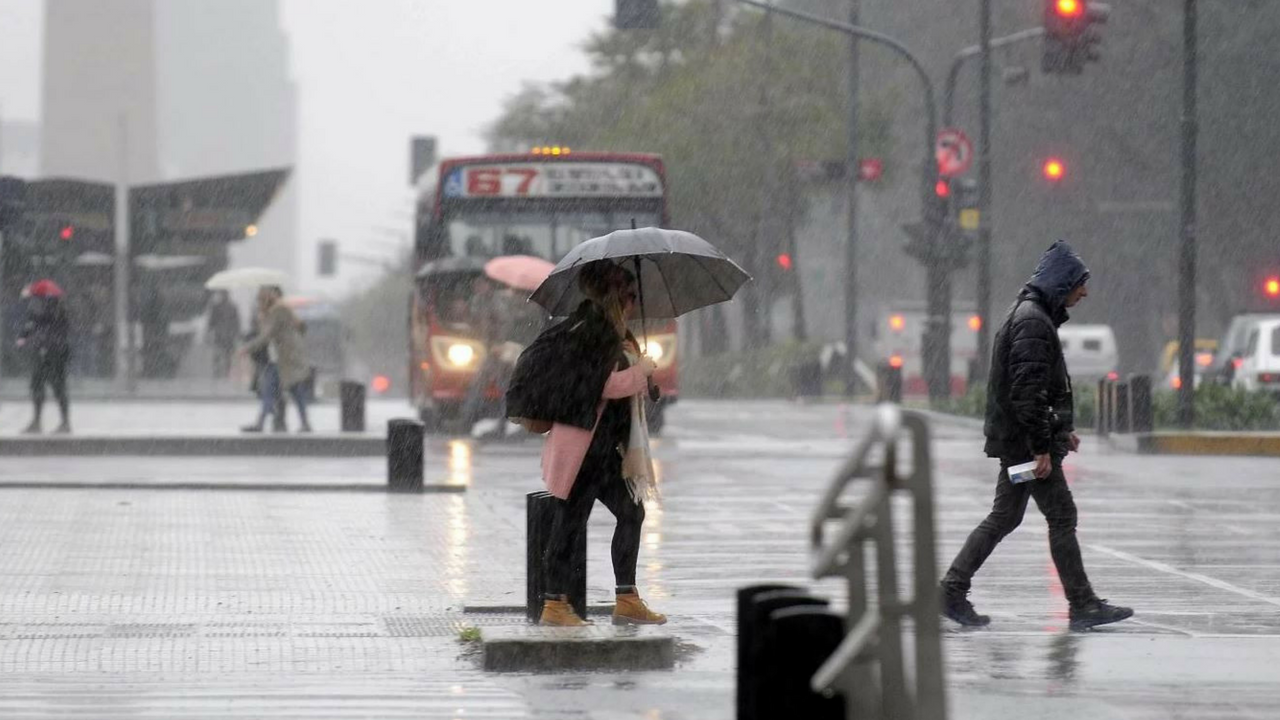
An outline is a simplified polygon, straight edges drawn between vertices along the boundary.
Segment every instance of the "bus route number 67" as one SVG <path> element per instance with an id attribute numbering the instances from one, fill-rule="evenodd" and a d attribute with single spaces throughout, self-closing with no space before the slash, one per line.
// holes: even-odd
<path id="1" fill-rule="evenodd" d="M 503 177 L 517 178 L 512 194 L 519 196 L 528 195 L 533 181 L 537 176 L 539 172 L 536 168 L 522 167 L 482 167 L 469 169 L 467 173 L 467 196 L 503 196 Z"/>

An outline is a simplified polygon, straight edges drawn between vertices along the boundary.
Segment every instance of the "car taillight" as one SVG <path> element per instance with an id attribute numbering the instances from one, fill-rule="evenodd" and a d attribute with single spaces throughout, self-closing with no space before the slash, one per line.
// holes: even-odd
<path id="1" fill-rule="evenodd" d="M 1258 382 L 1267 384 L 1280 382 L 1280 373 L 1260 373 L 1258 376 Z"/>

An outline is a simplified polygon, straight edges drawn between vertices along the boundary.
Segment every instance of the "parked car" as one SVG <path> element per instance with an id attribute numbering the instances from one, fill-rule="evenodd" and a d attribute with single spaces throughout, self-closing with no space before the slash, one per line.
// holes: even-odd
<path id="1" fill-rule="evenodd" d="M 1119 361 L 1117 344 L 1113 330 L 1107 325 L 1067 325 L 1059 329 L 1059 336 L 1069 373 L 1075 382 L 1091 382 L 1114 376 L 1118 369 Z"/>
<path id="2" fill-rule="evenodd" d="M 1241 357 L 1242 362 L 1234 377 L 1234 386 L 1249 391 L 1266 390 L 1280 392 L 1280 318 L 1258 321 L 1251 326 L 1247 337 L 1245 349 Z"/>
<path id="3" fill-rule="evenodd" d="M 1212 364 L 1207 371 L 1206 376 L 1219 383 L 1229 385 L 1234 384 L 1234 379 L 1242 365 L 1250 330 L 1256 324 L 1265 320 L 1280 320 L 1280 314 L 1246 313 L 1234 317 L 1228 327 L 1219 343 L 1219 348 Z"/>
<path id="4" fill-rule="evenodd" d="M 1159 369 L 1159 377 L 1163 378 L 1162 387 L 1170 389 L 1179 389 L 1181 385 L 1179 354 L 1179 341 L 1170 341 L 1166 345 L 1162 354 Z M 1198 387 L 1206 376 L 1215 359 L 1218 346 L 1218 340 L 1202 338 L 1196 338 L 1194 345 L 1194 387 Z"/>

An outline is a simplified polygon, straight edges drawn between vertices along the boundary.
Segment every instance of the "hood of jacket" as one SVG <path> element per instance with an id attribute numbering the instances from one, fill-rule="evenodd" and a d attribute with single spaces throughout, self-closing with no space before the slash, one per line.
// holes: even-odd
<path id="1" fill-rule="evenodd" d="M 1061 239 L 1053 243 L 1042 256 L 1032 276 L 1027 282 L 1022 293 L 1022 297 L 1035 299 L 1044 304 L 1056 324 L 1060 325 L 1069 319 L 1065 305 L 1066 298 L 1072 291 L 1089 279 L 1090 273 L 1083 261 L 1070 245 Z"/>

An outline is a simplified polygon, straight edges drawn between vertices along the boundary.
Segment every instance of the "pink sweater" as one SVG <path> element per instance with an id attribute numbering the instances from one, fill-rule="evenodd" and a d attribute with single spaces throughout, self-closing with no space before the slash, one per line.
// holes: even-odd
<path id="1" fill-rule="evenodd" d="M 561 499 L 568 498 L 592 441 L 594 430 L 587 430 L 567 424 L 555 423 L 548 434 L 544 447 L 541 462 L 544 482 L 550 494 Z M 647 379 L 638 366 L 613 372 L 605 384 L 602 398 L 598 404 L 596 420 L 597 425 L 606 401 L 630 397 L 643 391 L 647 386 Z"/>

